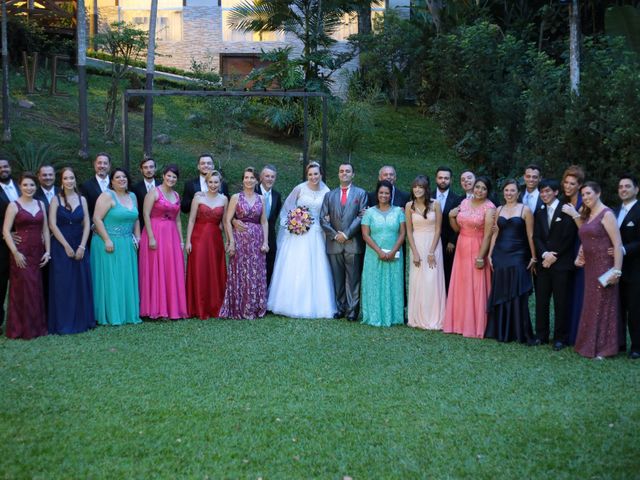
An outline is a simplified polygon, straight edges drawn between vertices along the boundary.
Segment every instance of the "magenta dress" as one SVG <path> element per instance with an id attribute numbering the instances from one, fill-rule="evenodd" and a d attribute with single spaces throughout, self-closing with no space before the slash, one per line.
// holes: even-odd
<path id="1" fill-rule="evenodd" d="M 483 338 L 487 322 L 487 302 L 489 297 L 491 282 L 491 272 L 485 256 L 485 266 L 482 270 L 475 267 L 475 262 L 482 243 L 484 232 L 484 221 L 486 210 L 496 207 L 492 202 L 488 201 L 473 209 L 470 200 L 466 199 L 461 203 L 457 221 L 460 228 L 448 294 L 443 328 L 443 332 L 461 334 L 466 337 Z"/>
<path id="2" fill-rule="evenodd" d="M 243 232 L 233 231 L 235 247 L 235 255 L 229 258 L 227 283 L 223 305 L 220 311 L 220 317 L 238 319 L 250 319 L 262 317 L 266 314 L 267 298 L 266 269 L 266 254 L 260 251 L 264 239 L 262 227 L 260 221 L 263 207 L 261 198 L 256 196 L 253 206 L 248 203 L 243 192 L 240 192 L 236 208 L 235 217 L 247 225 L 247 230 Z"/>
<path id="3" fill-rule="evenodd" d="M 37 214 L 33 215 L 25 209 L 16 200 L 18 210 L 14 222 L 15 233 L 22 238 L 17 250 L 25 256 L 27 267 L 18 269 L 12 254 L 10 260 L 10 272 L 8 310 L 6 329 L 6 337 L 11 338 L 30 339 L 48 334 L 43 292 L 42 274 L 39 264 L 44 251 L 42 238 L 44 218 L 41 204 Z"/>
<path id="4" fill-rule="evenodd" d="M 179 232 L 176 223 L 176 218 L 180 213 L 180 200 L 176 192 L 177 201 L 173 204 L 165 198 L 160 188 L 157 188 L 158 198 L 155 202 L 150 214 L 151 225 L 157 245 L 155 250 L 149 249 L 149 237 L 145 226 L 140 238 L 139 259 L 140 317 L 179 319 L 188 317 L 186 298 L 184 256 L 181 248 Z"/>
<path id="5" fill-rule="evenodd" d="M 614 258 L 608 254 L 608 249 L 612 247 L 611 241 L 602 223 L 603 215 L 610 210 L 606 208 L 591 221 L 583 223 L 578 232 L 582 245 L 585 262 L 584 271 L 584 300 L 575 345 L 576 352 L 583 356 L 591 358 L 598 356 L 604 357 L 617 355 L 619 350 L 618 339 L 619 298 L 618 285 L 602 287 L 598 281 L 598 277 L 614 266 Z"/>

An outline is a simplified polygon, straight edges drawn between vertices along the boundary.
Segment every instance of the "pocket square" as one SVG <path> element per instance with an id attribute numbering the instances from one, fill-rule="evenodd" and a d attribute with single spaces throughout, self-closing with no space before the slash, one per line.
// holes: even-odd
<path id="1" fill-rule="evenodd" d="M 627 227 L 631 227 L 635 226 L 634 222 L 632 221 L 628 222 L 626 225 Z"/>
<path id="2" fill-rule="evenodd" d="M 562 221 L 562 218 L 561 217 L 557 217 L 555 221 L 558 222 Z"/>

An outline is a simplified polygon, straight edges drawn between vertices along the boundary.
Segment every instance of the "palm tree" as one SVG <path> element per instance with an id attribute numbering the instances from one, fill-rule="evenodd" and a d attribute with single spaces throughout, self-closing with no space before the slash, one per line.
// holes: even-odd
<path id="1" fill-rule="evenodd" d="M 153 85 L 155 69 L 155 46 L 156 28 L 158 0 L 151 0 L 149 24 L 146 72 L 145 90 L 153 90 Z M 145 98 L 143 148 L 145 157 L 150 158 L 152 154 L 153 118 L 153 97 L 148 94 Z"/>
<path id="2" fill-rule="evenodd" d="M 87 42 L 85 0 L 77 0 L 77 15 L 76 19 L 77 29 L 77 59 L 79 102 L 80 142 L 80 149 L 78 155 L 82 158 L 88 158 L 88 141 L 89 143 L 88 128 L 87 81 L 86 74 L 86 58 Z"/>
<path id="3" fill-rule="evenodd" d="M 320 69 L 335 70 L 348 61 L 348 57 L 336 62 L 335 55 L 329 50 L 337 41 L 330 36 L 336 32 L 342 23 L 344 14 L 354 11 L 356 2 L 341 0 L 246 0 L 231 10 L 228 22 L 229 26 L 237 30 L 256 32 L 281 32 L 294 35 L 303 45 L 303 52 L 300 60 L 304 71 L 305 82 L 308 86 L 316 80 L 322 80 Z"/>

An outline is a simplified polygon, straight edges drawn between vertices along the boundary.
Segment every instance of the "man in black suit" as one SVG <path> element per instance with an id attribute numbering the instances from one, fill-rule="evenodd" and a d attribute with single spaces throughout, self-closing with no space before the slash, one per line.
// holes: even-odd
<path id="1" fill-rule="evenodd" d="M 410 197 L 409 193 L 399 190 L 395 185 L 397 177 L 395 168 L 393 166 L 385 165 L 379 171 L 379 175 L 378 180 L 388 180 L 393 186 L 391 205 L 400 207 L 404 209 Z M 368 193 L 368 206 L 371 207 L 376 206 L 378 202 L 375 191 Z"/>
<path id="2" fill-rule="evenodd" d="M 448 167 L 444 166 L 439 166 L 436 172 L 436 183 L 437 187 L 432 193 L 432 198 L 437 200 L 440 204 L 442 212 L 441 242 L 443 251 L 443 264 L 445 276 L 445 285 L 447 292 L 449 285 L 453 261 L 455 254 L 455 247 L 457 239 L 457 234 L 451 227 L 448 216 L 450 211 L 459 205 L 463 197 L 456 194 L 451 189 L 452 170 Z"/>
<path id="3" fill-rule="evenodd" d="M 155 160 L 152 158 L 145 158 L 140 162 L 139 166 L 142 177 L 142 180 L 133 185 L 131 189 L 136 196 L 138 207 L 140 226 L 141 230 L 144 226 L 143 211 L 144 200 L 147 193 L 162 183 L 160 181 L 155 179 L 156 169 L 157 168 Z"/>
<path id="4" fill-rule="evenodd" d="M 553 295 L 555 316 L 554 337 L 554 350 L 561 350 L 569 343 L 570 320 L 567 305 L 571 295 L 575 265 L 574 248 L 577 232 L 576 219 L 562 212 L 562 205 L 557 197 L 561 187 L 556 180 L 549 179 L 540 181 L 539 190 L 543 203 L 534 216 L 534 241 L 538 263 L 536 283 L 536 330 L 537 342 L 545 344 L 549 342 L 549 320 L 550 300 Z"/>
<path id="5" fill-rule="evenodd" d="M 93 225 L 93 215 L 96 202 L 101 193 L 107 190 L 109 186 L 109 174 L 111 166 L 111 158 L 109 154 L 105 152 L 101 152 L 96 155 L 94 162 L 94 168 L 95 176 L 83 183 L 80 187 L 81 194 L 86 198 L 89 212 L 90 221 Z"/>
<path id="6" fill-rule="evenodd" d="M 622 276 L 620 280 L 621 314 L 622 322 L 622 337 L 620 345 L 626 348 L 626 327 L 628 327 L 631 343 L 629 356 L 633 359 L 640 359 L 640 205 L 637 200 L 639 190 L 638 179 L 634 176 L 626 174 L 620 177 L 618 185 L 618 194 L 622 203 L 615 211 L 622 239 L 623 259 Z"/>
<path id="7" fill-rule="evenodd" d="M 3 225 L 6 211 L 9 204 L 20 196 L 19 186 L 11 177 L 11 167 L 7 159 L 0 157 L 0 225 Z M 10 252 L 4 239 L 0 239 L 0 325 L 3 323 L 5 316 L 4 306 L 7 290 L 9 278 L 10 260 Z"/>
<path id="8" fill-rule="evenodd" d="M 520 193 L 518 197 L 518 201 L 529 207 L 533 214 L 543 205 L 543 203 L 539 193 L 538 187 L 542 178 L 541 169 L 538 165 L 530 164 L 525 169 L 523 177 L 525 184 L 525 188 Z"/>
<path id="9" fill-rule="evenodd" d="M 48 214 L 49 206 L 54 196 L 59 193 L 59 188 L 54 185 L 55 181 L 55 168 L 51 165 L 41 165 L 37 172 L 37 176 L 39 185 L 34 195 L 34 198 L 43 202 L 47 211 L 47 216 Z M 44 271 L 43 273 L 43 279 L 44 277 Z"/>
<path id="10" fill-rule="evenodd" d="M 193 179 L 187 180 L 184 185 L 183 194 L 181 200 L 181 211 L 186 214 L 189 214 L 193 198 L 197 192 L 206 192 L 208 189 L 205 178 L 208 173 L 214 170 L 214 165 L 213 156 L 209 153 L 202 153 L 198 159 L 197 167 L 199 174 L 199 176 Z M 228 190 L 226 183 L 222 181 L 219 192 L 229 197 Z"/>

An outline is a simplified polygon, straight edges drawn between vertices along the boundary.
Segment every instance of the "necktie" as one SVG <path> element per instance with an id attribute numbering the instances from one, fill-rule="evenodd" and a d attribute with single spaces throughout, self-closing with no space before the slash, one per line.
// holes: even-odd
<path id="1" fill-rule="evenodd" d="M 627 209 L 625 206 L 621 206 L 621 207 L 617 220 L 618 227 L 620 227 L 624 221 L 624 217 L 625 218 L 627 213 Z"/>
<path id="2" fill-rule="evenodd" d="M 54 193 L 53 188 L 50 190 L 45 192 L 45 193 L 48 203 L 51 203 L 52 198 Z"/>
<path id="3" fill-rule="evenodd" d="M 100 182 L 100 187 L 102 192 L 105 192 L 107 189 L 107 185 L 108 187 L 107 181 L 105 179 L 101 179 Z"/>
<path id="4" fill-rule="evenodd" d="M 438 202 L 440 203 L 441 207 L 444 207 L 445 201 L 445 197 L 443 193 L 438 193 Z"/>
<path id="5" fill-rule="evenodd" d="M 265 201 L 265 207 L 266 215 L 268 218 L 270 214 L 271 204 L 271 193 L 272 192 L 268 191 L 264 193 Z"/>
<path id="6" fill-rule="evenodd" d="M 549 207 L 548 210 L 548 223 L 549 227 L 551 226 L 554 212 L 555 209 L 553 207 Z"/>
<path id="7" fill-rule="evenodd" d="M 144 182 L 146 183 L 147 191 L 148 192 L 150 192 L 153 188 L 153 184 Z"/>
<path id="8" fill-rule="evenodd" d="M 347 194 L 348 188 L 341 188 L 341 206 L 345 206 L 347 202 Z"/>
<path id="9" fill-rule="evenodd" d="M 14 187 L 12 182 L 10 181 L 8 185 L 6 186 L 5 191 L 10 202 L 17 200 L 18 197 L 16 189 Z"/>

